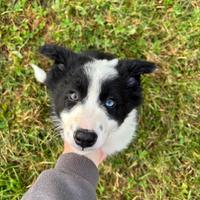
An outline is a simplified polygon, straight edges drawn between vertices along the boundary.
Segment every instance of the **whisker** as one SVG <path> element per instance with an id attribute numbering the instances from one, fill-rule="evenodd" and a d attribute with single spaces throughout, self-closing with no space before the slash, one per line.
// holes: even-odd
<path id="1" fill-rule="evenodd" d="M 56 136 L 59 136 L 57 135 L 62 136 L 63 134 L 63 129 L 61 121 L 57 116 L 54 110 L 54 108 L 52 111 L 51 118 L 54 124 L 54 129 L 56 132 Z"/>

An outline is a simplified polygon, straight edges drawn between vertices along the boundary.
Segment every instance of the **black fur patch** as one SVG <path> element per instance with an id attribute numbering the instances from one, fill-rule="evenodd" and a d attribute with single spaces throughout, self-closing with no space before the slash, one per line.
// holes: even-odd
<path id="1" fill-rule="evenodd" d="M 40 48 L 40 53 L 48 57 L 54 61 L 53 67 L 51 69 L 47 74 L 47 78 L 45 83 L 50 91 L 51 92 L 52 102 L 54 106 L 54 110 L 59 117 L 59 113 L 65 108 L 70 109 L 78 102 L 73 102 L 68 100 L 68 94 L 72 91 L 78 92 L 79 97 L 79 101 L 81 101 L 85 98 L 87 94 L 88 84 L 88 79 L 82 67 L 87 62 L 91 61 L 91 58 L 84 55 L 73 52 L 66 48 L 54 45 L 46 45 Z"/>
<path id="2" fill-rule="evenodd" d="M 142 99 L 141 88 L 138 84 L 131 88 L 126 86 L 128 85 L 127 84 L 126 79 L 124 79 L 120 77 L 119 77 L 112 80 L 105 81 L 102 85 L 101 92 L 99 98 L 102 105 L 103 107 L 104 105 L 106 100 L 109 98 L 113 99 L 116 103 L 116 106 L 112 108 L 106 108 L 108 113 L 110 117 L 116 120 L 120 124 L 123 122 L 129 112 L 134 108 L 135 108 L 140 105 Z"/>
<path id="3" fill-rule="evenodd" d="M 106 81 L 102 84 L 101 93 L 99 97 L 102 106 L 104 106 L 106 100 L 109 98 L 113 99 L 116 103 L 116 106 L 112 108 L 106 108 L 108 113 L 109 113 L 110 117 L 118 121 L 119 124 L 121 124 L 127 116 L 129 112 L 140 105 L 142 101 L 142 89 L 140 83 L 140 75 L 146 73 L 150 73 L 154 71 L 155 70 L 155 66 L 153 63 L 144 61 L 134 60 L 121 60 L 116 67 L 119 73 L 119 77 L 115 78 L 116 79 Z"/>
<path id="4" fill-rule="evenodd" d="M 59 113 L 65 109 L 69 110 L 75 105 L 79 102 L 79 103 L 82 102 L 87 95 L 88 88 L 89 82 L 88 78 L 83 69 L 83 68 L 80 67 L 73 70 L 71 70 L 66 74 L 65 74 L 64 78 L 57 83 L 54 90 L 50 93 L 52 93 L 52 98 L 55 110 L 58 116 L 59 116 Z M 68 97 L 71 92 L 75 92 L 78 94 L 79 98 L 77 102 L 71 101 Z"/>

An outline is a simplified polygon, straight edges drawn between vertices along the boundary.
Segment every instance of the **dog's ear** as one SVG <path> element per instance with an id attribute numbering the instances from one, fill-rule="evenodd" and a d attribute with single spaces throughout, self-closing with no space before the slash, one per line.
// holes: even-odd
<path id="1" fill-rule="evenodd" d="M 54 63 L 52 68 L 49 72 L 48 70 L 45 81 L 43 81 L 47 86 L 49 89 L 53 89 L 56 83 L 65 76 L 65 75 L 69 70 L 74 69 L 78 66 L 80 66 L 87 62 L 88 62 L 92 59 L 84 55 L 73 52 L 73 51 L 67 48 L 51 44 L 46 44 L 39 49 L 39 52 L 43 55 L 49 58 L 54 61 Z"/>
<path id="2" fill-rule="evenodd" d="M 59 70 L 64 70 L 64 66 L 65 67 L 69 66 L 72 61 L 77 58 L 78 54 L 77 54 L 69 49 L 59 46 L 51 44 L 47 44 L 47 45 L 42 46 L 39 50 L 40 53 L 53 60 L 55 63 L 61 69 Z"/>
<path id="3" fill-rule="evenodd" d="M 128 88 L 129 87 L 130 87 L 140 84 L 140 75 L 148 73 L 152 73 L 156 68 L 155 64 L 151 62 L 139 60 L 120 60 L 117 67 L 118 70 L 120 75 L 126 80 Z"/>
<path id="4" fill-rule="evenodd" d="M 76 54 L 70 50 L 63 47 L 58 46 L 48 44 L 50 45 L 45 45 L 40 48 L 39 51 L 40 53 L 53 60 L 54 62 L 54 64 L 51 70 L 47 73 L 41 68 L 34 64 L 30 64 L 33 69 L 35 74 L 35 78 L 36 78 L 38 82 L 47 84 L 51 78 L 55 78 L 54 79 L 64 72 L 65 72 L 69 65 L 73 58 L 74 60 L 76 56 Z"/>

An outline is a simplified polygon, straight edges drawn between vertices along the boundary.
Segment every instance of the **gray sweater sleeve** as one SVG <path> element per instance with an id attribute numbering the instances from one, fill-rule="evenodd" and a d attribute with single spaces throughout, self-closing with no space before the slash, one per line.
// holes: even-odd
<path id="1" fill-rule="evenodd" d="M 96 188 L 99 175 L 98 176 L 98 171 L 94 163 L 90 160 L 84 156 L 79 155 L 74 153 L 68 153 L 60 156 L 54 169 L 46 170 L 41 173 L 36 181 L 28 191 L 24 195 L 21 200 L 96 200 Z"/>

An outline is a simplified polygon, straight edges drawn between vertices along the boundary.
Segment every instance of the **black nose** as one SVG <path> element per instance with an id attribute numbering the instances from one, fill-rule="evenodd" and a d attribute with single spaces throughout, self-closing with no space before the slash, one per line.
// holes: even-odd
<path id="1" fill-rule="evenodd" d="M 77 145 L 81 146 L 82 148 L 89 147 L 90 147 L 96 142 L 97 138 L 97 134 L 95 132 L 85 129 L 78 129 L 74 134 L 74 138 Z"/>

